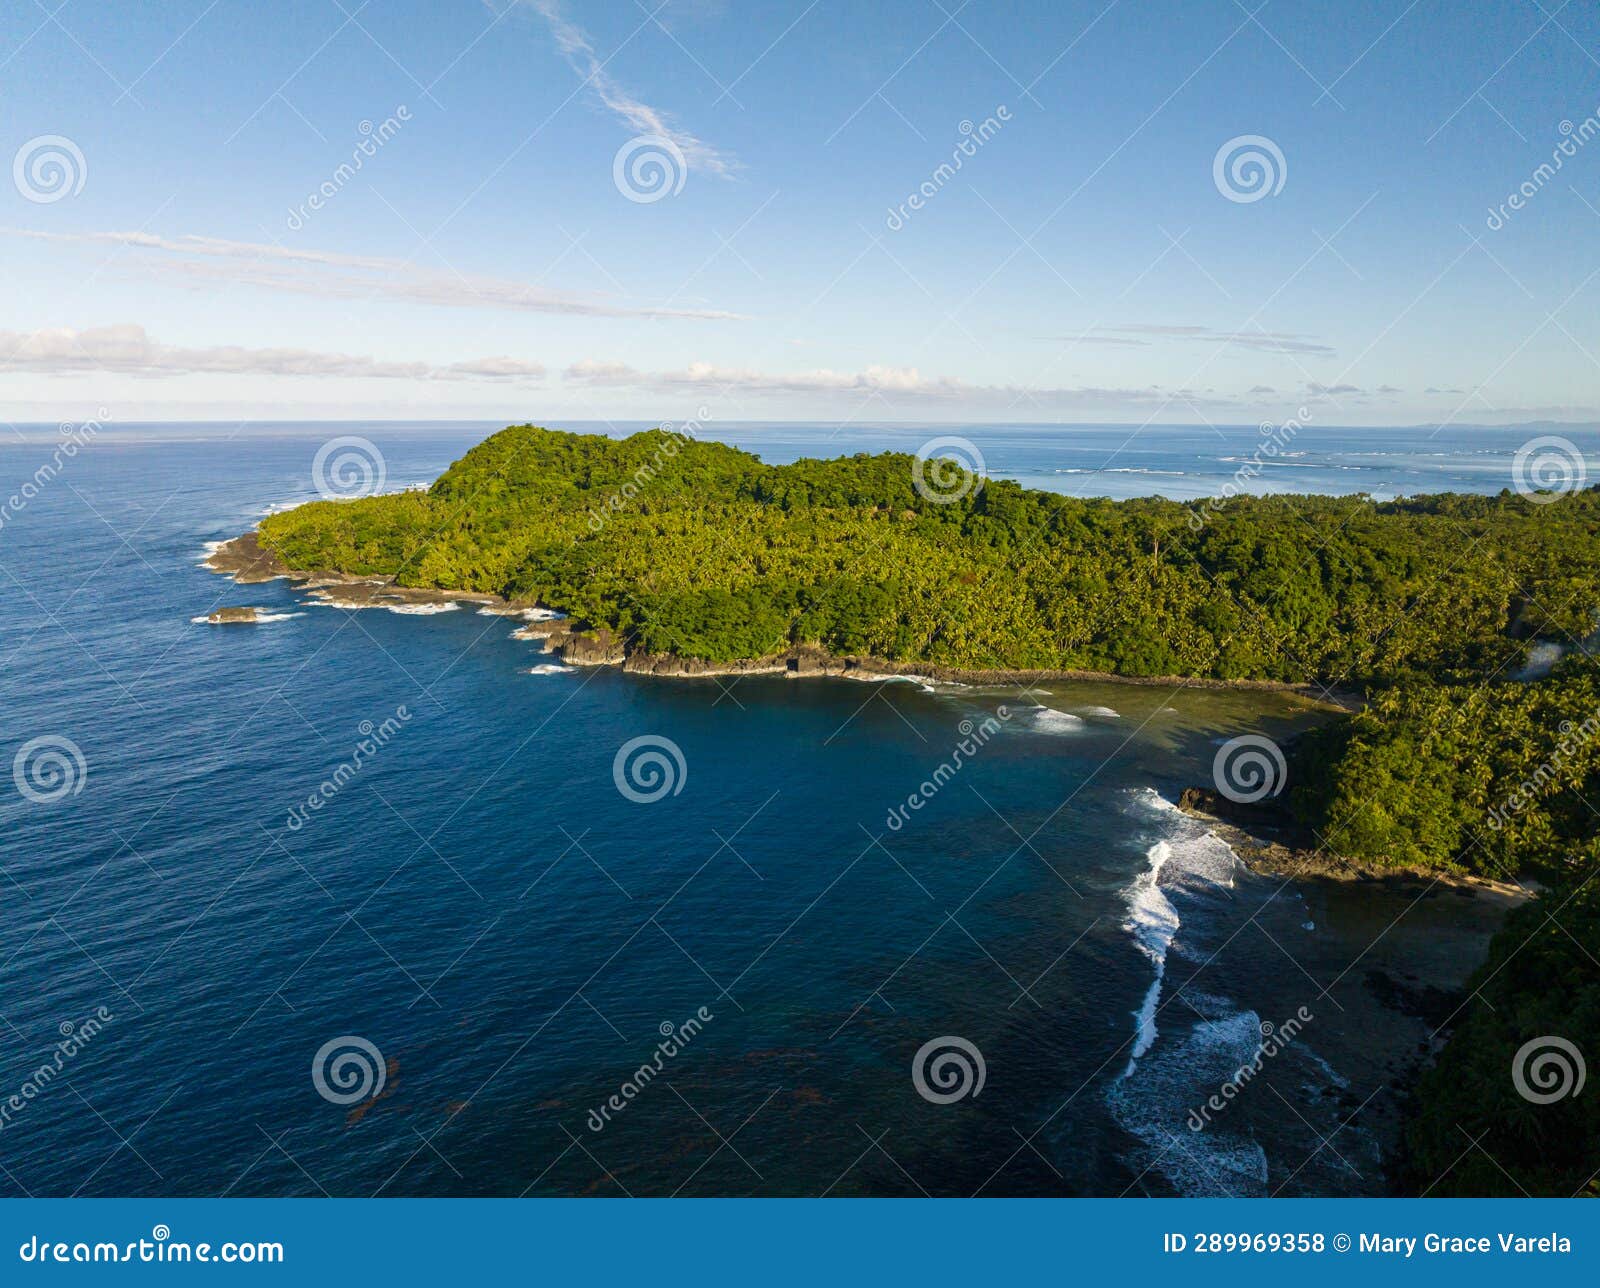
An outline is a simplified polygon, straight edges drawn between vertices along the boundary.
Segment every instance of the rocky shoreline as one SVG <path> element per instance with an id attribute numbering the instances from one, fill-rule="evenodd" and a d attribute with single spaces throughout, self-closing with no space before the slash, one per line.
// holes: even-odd
<path id="1" fill-rule="evenodd" d="M 817 646 L 799 646 L 759 658 L 719 662 L 632 650 L 624 639 L 606 628 L 582 629 L 565 618 L 530 621 L 516 632 L 520 638 L 543 639 L 549 652 L 565 664 L 575 666 L 619 666 L 625 673 L 677 679 L 779 675 L 791 678 L 838 677 L 863 680 L 900 678 L 972 686 L 1088 681 L 1126 685 L 1293 693 L 1329 708 L 1352 709 L 1361 704 L 1358 694 L 1325 692 L 1311 685 L 1259 680 L 1226 680 L 1178 676 L 1133 677 L 1081 669 L 981 669 L 948 667 L 929 663 L 895 662 L 869 656 L 836 656 Z M 219 545 L 207 558 L 205 566 L 244 585 L 279 579 L 292 581 L 323 602 L 345 607 L 416 606 L 474 603 L 513 616 L 543 607 L 534 603 L 517 603 L 493 594 L 395 586 L 392 578 L 344 574 L 334 570 L 293 570 L 260 544 L 253 530 Z"/>
<path id="2" fill-rule="evenodd" d="M 1211 789 L 1191 787 L 1183 791 L 1177 804 L 1182 811 L 1207 825 L 1234 850 L 1242 863 L 1260 875 L 1289 877 L 1301 882 L 1378 883 L 1397 893 L 1420 893 L 1440 886 L 1462 890 L 1505 904 L 1507 909 L 1532 897 L 1536 891 L 1529 887 L 1470 874 L 1420 866 L 1380 864 L 1331 853 L 1319 844 L 1316 836 L 1291 816 L 1280 800 L 1251 805 L 1239 805 Z"/>

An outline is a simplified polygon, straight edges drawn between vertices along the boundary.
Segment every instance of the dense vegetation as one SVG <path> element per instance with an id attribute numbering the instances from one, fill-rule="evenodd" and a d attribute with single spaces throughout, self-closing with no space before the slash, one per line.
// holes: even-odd
<path id="1" fill-rule="evenodd" d="M 1600 1195 L 1600 1097 L 1588 1080 L 1600 1067 L 1600 881 L 1554 890 L 1513 913 L 1472 982 L 1473 994 L 1437 1064 L 1423 1076 L 1407 1140 L 1405 1188 L 1435 1196 Z"/>
<path id="2" fill-rule="evenodd" d="M 1556 883 L 1590 869 L 1600 858 L 1600 816 L 1590 802 L 1600 801 L 1600 659 L 1575 653 L 1546 678 L 1525 683 L 1513 680 L 1451 684 L 1416 678 L 1371 694 L 1367 707 L 1355 715 L 1303 735 L 1295 748 L 1294 805 L 1333 852 L 1391 863 L 1448 867 L 1502 877 L 1524 873 Z"/>
<path id="3" fill-rule="evenodd" d="M 918 492 L 911 456 L 888 454 L 770 466 L 739 450 L 652 430 L 621 441 L 520 426 L 495 434 L 452 466 L 428 491 L 308 505 L 263 521 L 261 539 L 292 566 L 395 575 L 402 584 L 489 591 L 542 602 L 625 635 L 636 648 L 718 661 L 768 654 L 808 642 L 842 653 L 980 669 L 1092 669 L 1117 673 L 1366 685 L 1416 676 L 1445 681 L 1516 669 L 1530 638 L 1584 636 L 1600 596 L 1600 494 L 1590 492 L 1538 507 L 1521 497 L 1441 495 L 1375 505 L 1364 498 L 1241 497 L 1213 506 L 1159 500 L 1080 500 L 993 480 L 946 505 Z"/>

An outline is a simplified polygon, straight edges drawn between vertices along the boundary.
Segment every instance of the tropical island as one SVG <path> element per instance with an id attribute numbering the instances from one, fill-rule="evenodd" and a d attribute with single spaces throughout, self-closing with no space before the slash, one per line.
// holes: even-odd
<path id="1" fill-rule="evenodd" d="M 1487 1161 L 1460 1163 L 1462 1127 L 1554 1194 L 1589 1190 L 1600 1137 L 1600 1098 L 1546 1105 L 1534 1123 L 1505 1070 L 1528 1032 L 1600 1033 L 1600 793 L 1600 661 L 1584 650 L 1600 606 L 1600 488 L 1556 496 L 1440 494 L 1378 503 L 1366 497 L 1244 496 L 1200 502 L 1081 499 L 978 478 L 952 463 L 889 453 L 769 465 L 747 452 L 659 429 L 622 439 L 508 427 L 472 449 L 426 490 L 313 503 L 264 519 L 244 555 L 302 575 L 379 579 L 399 592 L 489 597 L 565 615 L 543 627 L 562 658 L 668 675 L 763 669 L 822 674 L 852 668 L 960 679 L 1100 675 L 1134 681 L 1299 687 L 1355 708 L 1294 742 L 1285 808 L 1318 851 L 1381 868 L 1535 881 L 1543 893 L 1507 921 L 1422 1092 L 1407 1144 L 1418 1175 L 1445 1176 L 1434 1194 L 1501 1192 Z"/>

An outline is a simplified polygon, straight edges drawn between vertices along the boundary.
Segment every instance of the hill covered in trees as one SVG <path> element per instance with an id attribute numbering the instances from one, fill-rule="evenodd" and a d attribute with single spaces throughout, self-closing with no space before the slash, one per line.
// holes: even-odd
<path id="1" fill-rule="evenodd" d="M 815 644 L 834 653 L 972 669 L 1094 670 L 1124 675 L 1368 685 L 1422 676 L 1440 682 L 1514 672 L 1532 639 L 1586 636 L 1600 598 L 1600 496 L 1592 491 L 1538 506 L 1519 496 L 1440 495 L 1379 504 L 1357 497 L 1237 497 L 1222 503 L 1081 499 L 961 476 L 954 466 L 919 490 L 917 461 L 901 453 L 769 465 L 735 448 L 656 430 L 621 440 L 520 426 L 501 431 L 470 451 L 426 491 L 307 505 L 262 521 L 260 542 L 292 567 L 393 576 L 402 585 L 491 592 L 564 610 L 581 624 L 616 631 L 635 649 L 721 663 Z"/>
<path id="2" fill-rule="evenodd" d="M 1302 735 L 1294 747 L 1292 801 L 1299 816 L 1315 828 L 1324 845 L 1335 853 L 1386 863 L 1448 868 L 1496 877 L 1528 876 L 1558 884 L 1591 872 L 1600 857 L 1600 677 L 1600 659 L 1579 653 L 1567 658 L 1546 678 L 1528 682 L 1493 677 L 1453 684 L 1415 677 L 1373 692 L 1364 710 Z"/>

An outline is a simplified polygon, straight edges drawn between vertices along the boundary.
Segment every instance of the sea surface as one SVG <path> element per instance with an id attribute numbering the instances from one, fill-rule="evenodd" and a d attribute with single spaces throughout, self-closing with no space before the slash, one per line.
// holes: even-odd
<path id="1" fill-rule="evenodd" d="M 1382 1124 L 1369 1119 L 1428 1030 L 1372 972 L 1399 939 L 1381 895 L 1338 903 L 1247 872 L 1224 843 L 1172 806 L 1184 786 L 1208 781 L 1218 744 L 1243 733 L 1279 737 L 1325 716 L 1295 697 L 1087 684 L 985 689 L 829 680 L 671 681 L 560 667 L 510 619 L 464 608 L 426 614 L 320 606 L 282 581 L 242 588 L 202 567 L 207 548 L 312 495 L 314 455 L 329 438 L 358 433 L 380 447 L 388 488 L 426 484 L 494 425 L 342 423 L 105 426 L 3 516 L 0 562 L 0 1195 L 1350 1194 L 1383 1192 Z M 980 446 L 989 473 L 1081 495 L 1209 495 L 1234 475 L 1258 430 L 977 427 L 954 430 Z M 1266 482 L 1279 491 L 1499 491 L 1527 430 L 1305 430 Z M 929 429 L 741 425 L 701 430 L 777 461 L 921 445 Z M 0 499 L 50 461 L 57 426 L 20 426 L 0 439 Z M 1303 1009 L 1311 1014 L 1199 1131 L 1190 1118 Z M 259 626 L 207 626 L 214 607 L 251 604 L 267 611 Z M 648 761 L 619 772 L 619 750 L 637 740 Z"/>

